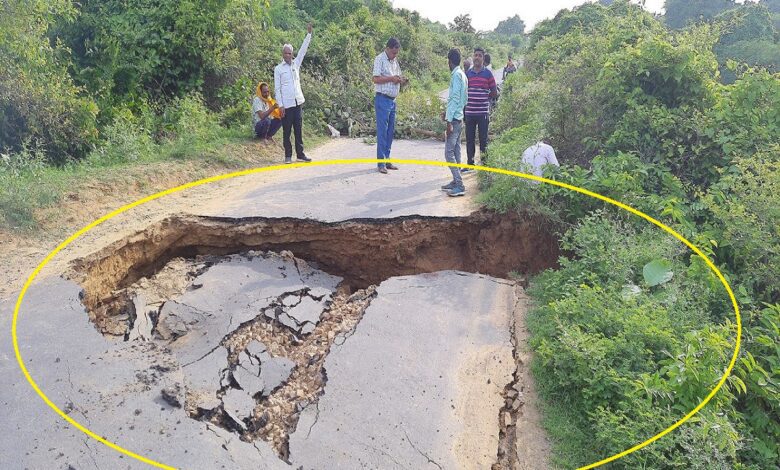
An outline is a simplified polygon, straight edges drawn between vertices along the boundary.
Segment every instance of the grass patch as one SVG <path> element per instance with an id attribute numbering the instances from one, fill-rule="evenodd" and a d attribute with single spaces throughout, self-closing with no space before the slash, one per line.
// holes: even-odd
<path id="1" fill-rule="evenodd" d="M 38 232 L 46 225 L 59 225 L 55 219 L 66 215 L 52 209 L 67 199 L 78 200 L 85 189 L 98 187 L 121 198 L 124 187 L 132 187 L 136 191 L 161 190 L 158 175 L 168 172 L 183 173 L 190 181 L 235 170 L 267 165 L 283 158 L 278 147 L 265 147 L 248 137 L 245 129 L 221 129 L 203 139 L 173 139 L 157 144 L 134 132 L 97 149 L 85 160 L 56 167 L 43 164 L 41 156 L 26 152 L 11 156 L 4 154 L 0 172 L 0 230 L 31 234 Z M 321 145 L 326 139 L 323 135 L 306 132 L 305 141 L 309 147 Z"/>

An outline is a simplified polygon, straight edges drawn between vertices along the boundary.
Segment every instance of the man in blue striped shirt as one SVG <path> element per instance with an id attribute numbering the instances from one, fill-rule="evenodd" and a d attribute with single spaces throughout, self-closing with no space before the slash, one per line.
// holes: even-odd
<path id="1" fill-rule="evenodd" d="M 467 161 L 471 165 L 475 164 L 476 140 L 476 130 L 479 130 L 480 154 L 483 165 L 488 143 L 488 119 L 490 107 L 490 99 L 497 96 L 497 88 L 494 76 L 491 71 L 484 67 L 484 61 L 485 51 L 479 47 L 474 50 L 473 57 L 473 66 L 466 74 L 468 81 L 468 102 L 465 112 Z"/>
<path id="2" fill-rule="evenodd" d="M 447 124 L 445 148 L 445 158 L 448 163 L 461 163 L 461 146 L 460 142 L 463 126 L 464 108 L 467 102 L 467 79 L 460 67 L 461 55 L 458 49 L 451 49 L 448 54 L 449 67 L 451 71 L 451 79 L 449 89 L 449 94 L 446 111 L 443 117 Z M 449 196 L 454 197 L 465 195 L 465 188 L 462 180 L 460 168 L 450 167 L 453 179 L 449 184 L 442 186 L 442 190 L 446 191 Z"/>

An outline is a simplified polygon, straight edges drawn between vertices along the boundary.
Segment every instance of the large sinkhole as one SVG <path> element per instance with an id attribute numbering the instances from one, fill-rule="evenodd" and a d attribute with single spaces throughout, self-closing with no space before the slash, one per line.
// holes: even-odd
<path id="1" fill-rule="evenodd" d="M 142 342 L 159 358 L 139 380 L 151 386 L 160 383 L 162 400 L 184 409 L 189 416 L 240 435 L 248 443 L 259 439 L 270 443 L 280 458 L 289 462 L 289 440 L 303 410 L 318 403 L 328 379 L 324 364 L 332 345 L 346 342 L 376 295 L 376 286 L 393 277 L 447 271 L 482 274 L 504 279 L 515 273 L 526 276 L 554 266 L 560 252 L 556 237 L 541 219 L 481 211 L 467 217 L 447 218 L 412 216 L 393 219 L 350 220 L 331 224 L 309 220 L 256 218 L 236 219 L 188 216 L 174 216 L 73 263 L 70 275 L 84 287 L 82 301 L 98 331 L 119 341 Z M 512 425 L 520 405 L 512 383 L 508 383 L 501 395 L 507 399 L 500 416 L 502 439 L 512 436 Z M 160 378 L 173 370 L 182 372 L 184 380 L 173 384 Z M 509 458 L 499 448 L 498 460 Z"/>

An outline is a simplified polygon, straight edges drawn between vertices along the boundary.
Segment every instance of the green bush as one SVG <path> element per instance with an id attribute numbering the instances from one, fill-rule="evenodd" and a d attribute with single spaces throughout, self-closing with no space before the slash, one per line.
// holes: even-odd
<path id="1" fill-rule="evenodd" d="M 587 217 L 564 236 L 561 247 L 573 256 L 560 260 L 560 269 L 546 272 L 533 280 L 531 294 L 537 305 L 529 318 L 536 363 L 534 367 L 542 384 L 542 396 L 549 401 L 566 400 L 570 411 L 581 416 L 571 424 L 580 427 L 580 433 L 593 436 L 590 445 L 605 457 L 624 450 L 660 432 L 700 403 L 720 378 L 733 350 L 733 328 L 708 326 L 711 310 L 726 312 L 729 305 L 723 301 L 722 287 L 708 293 L 701 285 L 720 286 L 703 281 L 712 280 L 712 274 L 694 269 L 684 246 L 655 228 L 640 228 L 600 212 Z M 617 468 L 732 468 L 742 444 L 737 428 L 741 418 L 704 412 L 680 431 L 669 435 L 651 447 L 618 461 Z M 654 260 L 666 260 L 674 276 L 659 286 L 650 286 L 643 277 L 643 266 Z M 713 408 L 729 406 L 735 397 L 730 385 L 715 397 Z M 599 455 L 590 454 L 579 458 L 591 460 L 564 461 L 565 467 L 590 463 Z M 553 429 L 553 438 L 561 431 Z"/>
<path id="2" fill-rule="evenodd" d="M 20 152 L 25 154 L 42 152 L 49 163 L 63 164 L 72 158 L 81 158 L 91 149 L 97 138 L 96 117 L 98 110 L 95 104 L 88 98 L 83 96 L 83 90 L 75 86 L 67 72 L 66 65 L 60 58 L 66 51 L 58 45 L 52 46 L 45 35 L 54 14 L 70 15 L 72 11 L 69 2 L 56 1 L 52 2 L 14 0 L 3 4 L 3 12 L 0 16 L 0 151 Z"/>

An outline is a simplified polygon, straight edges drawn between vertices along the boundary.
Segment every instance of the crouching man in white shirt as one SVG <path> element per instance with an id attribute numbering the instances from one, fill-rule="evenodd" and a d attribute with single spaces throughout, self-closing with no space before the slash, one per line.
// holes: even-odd
<path id="1" fill-rule="evenodd" d="M 560 166 L 552 147 L 549 143 L 549 139 L 544 138 L 524 151 L 522 157 L 521 171 L 529 172 L 537 176 L 542 177 L 545 165 L 549 165 Z M 531 181 L 532 184 L 539 184 L 539 181 Z"/>
<path id="2" fill-rule="evenodd" d="M 290 141 L 291 129 L 294 131 L 296 156 L 299 161 L 311 162 L 310 158 L 305 155 L 302 134 L 302 106 L 305 101 L 300 82 L 300 68 L 312 38 L 312 23 L 307 25 L 307 34 L 299 50 L 298 55 L 293 58 L 294 51 L 292 45 L 285 44 L 282 51 L 283 61 L 274 68 L 275 98 L 280 107 L 282 119 L 283 137 L 283 144 L 285 152 L 285 163 L 292 163 L 292 146 Z"/>

